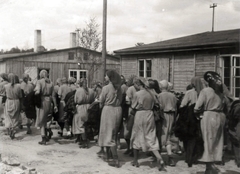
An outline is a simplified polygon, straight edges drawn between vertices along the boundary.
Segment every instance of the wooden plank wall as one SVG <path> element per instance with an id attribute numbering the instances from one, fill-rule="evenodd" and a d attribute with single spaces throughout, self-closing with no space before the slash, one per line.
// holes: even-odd
<path id="1" fill-rule="evenodd" d="M 192 54 L 188 54 L 182 55 L 179 54 L 174 56 L 173 73 L 173 77 L 174 81 L 173 86 L 174 84 L 174 90 L 179 91 L 186 91 L 186 88 L 189 83 L 190 85 L 191 79 L 194 75 L 194 59 Z"/>
<path id="2" fill-rule="evenodd" d="M 138 64 L 137 57 L 130 57 L 128 58 L 123 58 L 122 61 L 123 59 L 121 66 L 122 69 L 121 72 L 122 70 L 121 74 L 126 78 L 130 77 L 132 75 L 138 75 Z"/>
<path id="3" fill-rule="evenodd" d="M 159 81 L 164 80 L 164 79 L 169 81 L 169 58 L 155 58 L 153 59 L 152 60 L 152 78 L 157 80 Z"/>
<path id="4" fill-rule="evenodd" d="M 0 62 L 0 73 L 5 73 L 6 71 L 6 63 L 4 62 Z"/>
<path id="5" fill-rule="evenodd" d="M 195 72 L 196 70 L 195 76 L 202 77 L 203 77 L 204 73 L 207 71 L 215 71 L 215 59 L 216 55 L 209 54 L 205 53 L 199 53 L 197 54 L 196 55 L 196 68 Z"/>

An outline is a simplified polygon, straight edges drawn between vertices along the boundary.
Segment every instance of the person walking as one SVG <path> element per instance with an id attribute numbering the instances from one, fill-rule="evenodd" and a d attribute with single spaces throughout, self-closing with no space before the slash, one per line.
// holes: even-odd
<path id="1" fill-rule="evenodd" d="M 45 70 L 41 70 L 39 75 L 40 77 L 41 78 L 37 81 L 36 86 L 34 90 L 35 91 L 35 95 L 39 95 L 39 96 L 41 100 L 40 105 L 37 109 L 36 127 L 40 127 L 42 139 L 43 140 L 38 143 L 41 145 L 46 145 L 47 140 L 48 142 L 47 132 L 45 128 L 47 127 L 47 121 L 48 116 L 51 111 L 52 107 L 51 108 L 52 101 L 53 89 L 53 85 L 49 78 L 48 77 L 48 72 Z M 56 107 L 55 105 L 54 108 Z"/>
<path id="2" fill-rule="evenodd" d="M 137 92 L 136 93 L 136 103 L 134 107 L 133 107 L 136 112 L 134 119 L 134 122 L 132 130 L 131 141 L 131 147 L 133 148 L 134 156 L 134 160 L 132 163 L 133 166 L 139 167 L 138 158 L 139 150 L 142 150 L 144 152 L 149 151 L 153 152 L 153 153 L 157 159 L 158 166 L 158 170 L 161 171 L 165 171 L 164 164 L 163 160 L 158 150 L 159 150 L 159 142 L 156 133 L 155 118 L 154 120 L 153 108 L 154 106 L 157 101 L 154 96 L 154 93 L 148 89 L 148 83 L 146 79 L 144 78 L 139 77 L 136 83 L 138 86 L 139 91 Z"/>
<path id="3" fill-rule="evenodd" d="M 24 73 L 22 77 L 23 80 L 20 85 L 24 95 L 23 98 L 23 110 L 27 118 L 27 134 L 31 134 L 32 133 L 31 128 L 30 128 L 32 124 L 36 118 L 36 111 L 35 106 L 33 100 L 34 102 L 33 96 L 34 98 L 34 87 L 32 83 L 29 83 L 29 75 L 25 73 Z"/>
<path id="4" fill-rule="evenodd" d="M 16 130 L 20 123 L 20 113 L 22 106 L 22 93 L 18 78 L 17 76 L 12 73 L 11 72 L 8 76 L 9 83 L 5 85 L 6 96 L 5 113 L 5 119 L 6 117 L 5 123 L 5 127 L 10 129 L 10 138 L 13 139 L 15 138 Z"/>
<path id="5" fill-rule="evenodd" d="M 194 113 L 202 113 L 201 126 L 201 130 L 204 143 L 204 151 L 202 157 L 198 160 L 206 163 L 206 169 L 205 174 L 216 173 L 220 173 L 220 171 L 214 164 L 214 162 L 222 160 L 223 152 L 223 131 L 226 117 L 224 111 L 227 106 L 227 104 L 223 94 L 223 86 L 222 81 L 220 75 L 213 71 L 209 71 L 204 74 L 204 78 L 208 83 L 209 87 L 204 88 L 200 93 L 194 108 Z"/>
<path id="6" fill-rule="evenodd" d="M 82 139 L 82 145 L 80 145 L 80 148 L 88 148 L 88 142 L 85 123 L 87 122 L 88 118 L 88 109 L 91 103 L 94 102 L 94 93 L 93 89 L 88 88 L 87 85 L 87 79 L 83 78 L 80 81 L 80 86 L 77 90 L 75 94 L 74 100 L 76 105 L 76 112 L 73 117 L 73 119 L 72 130 L 73 134 L 77 135 L 77 139 Z"/>
<path id="7" fill-rule="evenodd" d="M 163 148 L 165 146 L 167 151 L 168 157 L 168 165 L 170 166 L 174 166 L 176 165 L 174 160 L 173 159 L 172 151 L 172 147 L 171 143 L 170 138 L 172 132 L 172 128 L 175 118 L 177 110 L 177 99 L 175 96 L 175 95 L 168 91 L 169 87 L 168 85 L 169 83 L 165 80 L 164 80 L 160 82 L 161 89 L 162 91 L 158 96 L 159 103 L 162 108 L 163 112 L 164 112 L 163 115 L 164 116 L 162 124 L 162 133 L 161 140 Z"/>
<path id="8" fill-rule="evenodd" d="M 119 74 L 115 71 L 111 70 L 106 72 L 105 80 L 109 83 L 108 84 L 102 88 L 102 92 L 100 96 L 99 103 L 100 101 L 100 106 L 102 109 L 103 107 L 101 116 L 100 129 L 98 143 L 100 147 L 106 147 L 107 151 L 106 152 L 106 160 L 110 166 L 119 167 L 119 163 L 117 151 L 117 137 L 121 122 L 122 116 L 122 110 L 121 105 L 122 99 L 121 82 L 121 78 Z M 113 156 L 113 161 L 109 161 L 110 149 Z"/>

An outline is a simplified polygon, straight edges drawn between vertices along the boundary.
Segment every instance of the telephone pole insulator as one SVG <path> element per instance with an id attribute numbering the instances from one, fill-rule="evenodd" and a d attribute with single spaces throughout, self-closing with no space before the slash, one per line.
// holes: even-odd
<path id="1" fill-rule="evenodd" d="M 212 32 L 214 32 L 214 17 L 215 7 L 217 7 L 217 4 L 215 3 L 212 4 L 214 5 L 210 5 L 210 8 L 213 8 L 213 12 L 212 21 Z"/>

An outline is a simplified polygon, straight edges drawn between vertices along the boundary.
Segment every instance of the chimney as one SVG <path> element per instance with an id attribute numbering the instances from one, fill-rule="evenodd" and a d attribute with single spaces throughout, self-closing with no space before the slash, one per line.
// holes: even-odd
<path id="1" fill-rule="evenodd" d="M 41 30 L 35 30 L 34 37 L 34 52 L 39 52 L 40 50 L 38 49 L 42 48 L 40 46 L 42 45 L 41 40 Z"/>
<path id="2" fill-rule="evenodd" d="M 75 32 L 71 32 L 70 35 L 70 48 L 78 46 L 76 44 L 76 33 Z"/>

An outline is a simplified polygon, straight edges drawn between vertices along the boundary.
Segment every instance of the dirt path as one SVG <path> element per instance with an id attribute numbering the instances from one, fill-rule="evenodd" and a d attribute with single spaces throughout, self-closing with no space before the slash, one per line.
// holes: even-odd
<path id="1" fill-rule="evenodd" d="M 16 134 L 16 139 L 12 140 L 6 135 L 4 135 L 4 128 L 0 126 L 0 151 L 3 157 L 8 157 L 10 156 L 15 157 L 25 166 L 36 168 L 37 171 L 43 174 L 119 174 L 117 173 L 126 174 L 142 174 L 151 173 L 153 174 L 158 173 L 181 174 L 197 173 L 202 174 L 204 173 L 204 165 L 201 164 L 195 165 L 191 168 L 188 168 L 183 156 L 176 156 L 177 162 L 177 167 L 167 167 L 167 172 L 159 172 L 156 167 L 156 163 L 151 162 L 151 157 L 147 157 L 144 153 L 140 153 L 140 167 L 136 168 L 131 165 L 132 158 L 122 154 L 126 149 L 119 150 L 119 156 L 121 164 L 120 168 L 111 167 L 96 155 L 99 149 L 95 142 L 90 142 L 90 149 L 80 149 L 77 144 L 74 143 L 74 140 L 63 139 L 57 136 L 57 130 L 54 130 L 54 135 L 52 140 L 45 146 L 38 145 L 38 141 L 40 141 L 40 135 L 39 130 L 33 128 L 33 135 L 25 135 L 26 130 L 25 128 Z M 225 166 L 218 166 L 223 173 L 230 173 L 235 174 L 240 173 L 240 169 L 235 165 L 234 160 L 228 158 Z M 166 157 L 163 153 L 163 158 L 167 158 Z M 123 140 L 122 144 L 125 145 Z"/>

